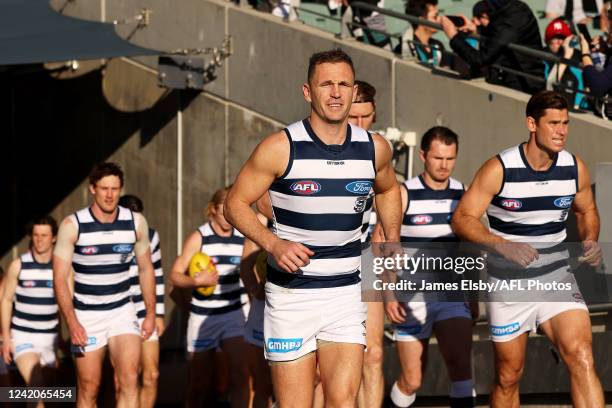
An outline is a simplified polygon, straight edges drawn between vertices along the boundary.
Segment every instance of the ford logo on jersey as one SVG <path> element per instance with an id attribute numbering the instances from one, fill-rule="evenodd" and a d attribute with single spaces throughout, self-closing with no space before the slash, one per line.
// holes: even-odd
<path id="1" fill-rule="evenodd" d="M 410 220 L 412 224 L 419 225 L 424 225 L 429 224 L 433 221 L 433 217 L 425 214 L 426 215 L 418 215 L 412 216 Z"/>
<path id="2" fill-rule="evenodd" d="M 98 253 L 99 249 L 97 246 L 89 246 L 81 248 L 80 253 L 86 255 L 93 255 L 97 253 Z"/>
<path id="3" fill-rule="evenodd" d="M 241 257 L 236 256 L 232 256 L 231 258 L 230 256 L 230 263 L 235 265 L 239 265 L 240 263 Z"/>
<path id="4" fill-rule="evenodd" d="M 372 187 L 372 182 L 370 181 L 355 181 L 350 183 L 345 186 L 346 190 L 352 193 L 357 194 L 368 194 L 370 191 Z"/>
<path id="5" fill-rule="evenodd" d="M 128 244 L 117 244 L 119 245 L 114 245 L 112 248 L 113 252 L 118 253 L 124 254 L 132 252 L 133 246 L 134 245 Z"/>
<path id="6" fill-rule="evenodd" d="M 270 352 L 285 353 L 298 350 L 301 348 L 303 340 L 302 338 L 269 338 L 266 343 L 267 350 Z"/>
<path id="7" fill-rule="evenodd" d="M 570 207 L 572 204 L 573 200 L 573 196 L 567 196 L 565 197 L 561 197 L 554 200 L 554 205 L 559 208 L 565 209 Z"/>
<path id="8" fill-rule="evenodd" d="M 505 199 L 501 201 L 501 206 L 504 208 L 508 210 L 517 210 L 521 208 L 522 206 L 522 202 L 518 200 L 512 199 Z"/>
<path id="9" fill-rule="evenodd" d="M 499 326 L 491 326 L 490 331 L 491 329 L 491 334 L 494 335 L 499 336 L 512 334 L 516 332 L 520 329 L 520 325 L 518 322 L 514 322 L 507 325 Z"/>
<path id="10" fill-rule="evenodd" d="M 319 193 L 321 190 L 321 186 L 318 182 L 314 181 L 310 181 L 306 180 L 307 181 L 299 181 L 295 182 L 291 185 L 290 189 L 294 192 L 301 195 L 310 195 Z"/>

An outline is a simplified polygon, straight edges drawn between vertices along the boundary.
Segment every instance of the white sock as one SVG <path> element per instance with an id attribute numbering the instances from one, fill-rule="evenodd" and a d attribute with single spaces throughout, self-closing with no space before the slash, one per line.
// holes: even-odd
<path id="1" fill-rule="evenodd" d="M 416 398 L 416 394 L 407 395 L 402 392 L 399 387 L 396 381 L 392 387 L 390 394 L 391 399 L 394 404 L 398 407 L 402 408 L 406 408 L 410 406 L 414 402 Z"/>
<path id="2" fill-rule="evenodd" d="M 476 392 L 474 388 L 474 383 L 472 379 L 471 379 L 461 381 L 453 382 L 452 381 L 451 385 L 450 397 L 453 398 L 476 397 Z"/>

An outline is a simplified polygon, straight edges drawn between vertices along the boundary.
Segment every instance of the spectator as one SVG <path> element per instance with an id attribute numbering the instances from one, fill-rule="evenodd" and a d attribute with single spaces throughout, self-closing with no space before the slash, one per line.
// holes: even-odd
<path id="1" fill-rule="evenodd" d="M 599 24 L 602 28 L 607 26 L 607 19 L 603 0 L 547 0 L 546 4 L 545 17 L 553 19 L 560 17 L 563 17 L 569 21 L 586 24 L 593 22 L 594 18 L 599 18 Z"/>
<path id="2" fill-rule="evenodd" d="M 564 20 L 559 18 L 550 22 L 546 28 L 545 33 L 545 38 L 546 46 L 544 50 L 564 59 L 571 61 L 573 66 L 565 64 L 555 64 L 549 61 L 544 61 L 545 69 L 545 77 L 547 80 L 547 89 L 559 91 L 575 109 L 588 109 L 587 101 L 583 92 L 585 88 L 583 80 L 582 70 L 577 67 L 580 63 L 580 58 L 579 54 L 571 44 L 577 41 L 569 26 Z"/>
<path id="3" fill-rule="evenodd" d="M 406 56 L 411 55 L 416 58 L 421 62 L 434 66 L 450 66 L 452 61 L 452 55 L 446 52 L 442 43 L 438 40 L 431 37 L 439 30 L 428 26 L 411 23 L 412 27 L 407 30 L 402 39 L 402 55 Z M 440 23 L 440 18 L 437 4 L 437 0 L 408 0 L 405 12 L 406 14 L 428 20 L 434 23 Z"/>
<path id="4" fill-rule="evenodd" d="M 441 23 L 444 31 L 450 40 L 450 44 L 453 50 L 473 68 L 486 67 L 485 75 L 488 82 L 506 86 L 529 93 L 533 93 L 543 87 L 541 82 L 497 68 L 492 65 L 498 65 L 541 78 L 545 75 L 542 61 L 534 57 L 515 52 L 508 48 L 508 44 L 512 43 L 540 50 L 542 42 L 536 18 L 528 5 L 519 0 L 486 0 L 487 9 L 489 13 L 490 21 L 486 29 L 486 36 L 481 39 L 478 51 L 465 42 L 465 33 L 460 32 L 448 18 L 442 16 Z"/>
<path id="5" fill-rule="evenodd" d="M 596 42 L 600 52 L 606 55 L 607 58 L 604 70 L 599 71 L 593 63 L 591 52 L 591 46 L 581 34 L 580 39 L 585 82 L 590 89 L 593 95 L 599 98 L 595 105 L 597 113 L 601 114 L 605 118 L 612 119 L 612 48 L 612 36 L 608 35 L 606 40 L 598 38 Z"/>

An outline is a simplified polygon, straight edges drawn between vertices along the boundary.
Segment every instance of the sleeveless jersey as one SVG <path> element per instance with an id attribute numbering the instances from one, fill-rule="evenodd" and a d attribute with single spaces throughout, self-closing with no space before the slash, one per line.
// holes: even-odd
<path id="1" fill-rule="evenodd" d="M 136 229 L 133 215 L 130 210 L 119 206 L 116 219 L 111 223 L 101 223 L 94 216 L 90 208 L 82 209 L 73 215 L 78 225 L 78 237 L 75 247 L 72 263 L 75 273 L 74 292 L 74 307 L 79 310 L 110 310 L 118 308 L 130 302 L 130 284 L 129 269 L 133 256 L 133 250 L 136 239 Z"/>
<path id="2" fill-rule="evenodd" d="M 451 228 L 450 223 L 453 214 L 464 192 L 464 187 L 462 183 L 450 177 L 447 188 L 443 190 L 433 190 L 424 181 L 421 175 L 404 182 L 403 186 L 408 192 L 408 203 L 403 218 L 401 229 L 401 242 L 450 242 L 458 240 Z"/>
<path id="3" fill-rule="evenodd" d="M 346 141 L 341 145 L 327 145 L 316 136 L 307 119 L 295 123 L 284 129 L 290 144 L 290 159 L 285 173 L 272 184 L 269 190 L 273 211 L 274 230 L 279 238 L 303 244 L 314 252 L 309 264 L 294 274 L 282 273 L 272 257 L 268 258 L 268 281 L 281 286 L 307 288 L 336 287 L 358 283 L 361 264 L 361 241 L 363 216 L 375 177 L 375 150 L 372 136 L 364 130 L 351 125 L 347 126 Z"/>
<path id="4" fill-rule="evenodd" d="M 155 274 L 155 287 L 156 299 L 155 310 L 156 316 L 164 316 L 165 309 L 164 306 L 164 285 L 162 263 L 162 257 L 160 245 L 160 237 L 156 230 L 149 228 L 149 234 L 151 257 Z M 139 271 L 135 256 L 130 266 L 130 289 L 131 299 L 135 306 L 138 318 L 145 318 L 146 311 L 140 286 Z"/>
<path id="5" fill-rule="evenodd" d="M 191 312 L 202 315 L 221 314 L 241 308 L 242 304 L 241 299 L 242 287 L 240 279 L 239 268 L 243 248 L 244 236 L 234 228 L 230 237 L 220 237 L 213 229 L 209 222 L 197 228 L 202 237 L 201 252 L 205 253 L 211 257 L 219 274 L 219 280 L 212 295 L 206 297 L 195 290 L 192 293 Z"/>
<path id="6" fill-rule="evenodd" d="M 35 333 L 56 333 L 58 329 L 58 307 L 54 296 L 52 263 L 42 264 L 37 262 L 31 252 L 20 255 L 21 265 L 14 300 L 14 305 L 11 323 L 11 328 L 16 330 Z"/>
<path id="7" fill-rule="evenodd" d="M 503 183 L 499 192 L 492 200 L 487 210 L 491 232 L 513 242 L 531 243 L 540 253 L 540 259 L 527 267 L 532 273 L 542 274 L 556 270 L 567 265 L 565 261 L 568 255 L 566 250 L 557 245 L 563 242 L 567 236 L 566 223 L 571 206 L 578 189 L 578 172 L 575 156 L 564 150 L 558 153 L 549 169 L 544 171 L 534 171 L 528 163 L 523 150 L 524 144 L 504 150 L 497 156 L 504 169 Z"/>

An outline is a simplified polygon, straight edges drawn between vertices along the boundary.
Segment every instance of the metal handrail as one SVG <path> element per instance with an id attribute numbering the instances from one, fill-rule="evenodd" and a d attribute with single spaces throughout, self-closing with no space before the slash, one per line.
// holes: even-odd
<path id="1" fill-rule="evenodd" d="M 296 10 L 300 12 L 306 12 L 306 13 L 322 17 L 332 21 L 341 22 L 341 18 L 332 16 L 317 12 L 317 11 L 307 9 L 300 7 L 292 7 Z"/>

